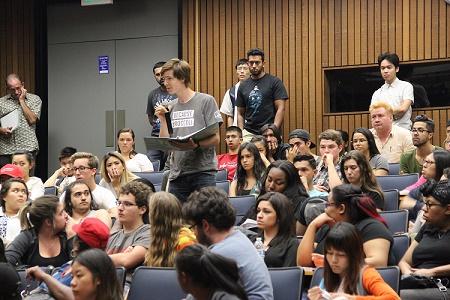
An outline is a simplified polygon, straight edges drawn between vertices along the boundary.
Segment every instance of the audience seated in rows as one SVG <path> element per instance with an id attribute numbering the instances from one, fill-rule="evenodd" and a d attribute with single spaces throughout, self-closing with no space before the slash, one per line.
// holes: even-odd
<path id="1" fill-rule="evenodd" d="M 71 156 L 77 152 L 76 148 L 70 147 L 64 147 L 61 151 L 58 159 L 59 159 L 60 168 L 59 168 L 44 182 L 44 187 L 48 187 L 57 186 L 57 195 L 61 195 L 69 184 L 75 180 Z"/>
<path id="2" fill-rule="evenodd" d="M 226 169 L 228 174 L 227 180 L 231 182 L 234 178 L 235 173 L 236 171 L 239 158 L 238 153 L 240 146 L 242 142 L 242 131 L 239 127 L 235 126 L 229 126 L 225 132 L 225 141 L 228 150 L 227 153 L 217 155 L 218 169 Z"/>
<path id="3" fill-rule="evenodd" d="M 331 299 L 390 299 L 395 300 L 400 298 L 394 290 L 385 282 L 376 269 L 371 266 L 366 264 L 365 256 L 365 252 L 361 238 L 357 229 L 354 225 L 344 222 L 337 222 L 330 230 L 325 240 L 324 250 L 325 254 L 324 263 L 324 275 L 319 285 L 308 290 L 308 299 L 312 300 Z"/>
<path id="4" fill-rule="evenodd" d="M 0 190 L 0 204 L 1 208 L 0 213 L 0 237 L 6 245 L 12 242 L 19 234 L 21 230 L 20 219 L 19 213 L 23 206 L 27 205 L 28 197 L 28 189 L 24 181 L 18 178 L 10 178 L 3 183 Z"/>
<path id="5" fill-rule="evenodd" d="M 375 142 L 374 136 L 370 130 L 366 128 L 356 128 L 352 135 L 351 146 L 351 150 L 356 150 L 362 153 L 366 158 L 369 162 L 376 177 L 377 176 L 381 176 L 388 175 L 389 167 L 388 160 L 382 155 L 380 153 Z"/>
<path id="6" fill-rule="evenodd" d="M 152 163 L 146 155 L 139 153 L 135 152 L 135 136 L 134 131 L 130 128 L 124 128 L 119 130 L 117 134 L 117 151 L 121 154 L 123 159 L 126 163 L 126 169 L 131 172 L 150 172 L 154 171 Z"/>
<path id="7" fill-rule="evenodd" d="M 174 267 L 175 259 L 176 254 L 184 248 L 197 242 L 195 236 L 191 230 L 183 224 L 182 211 L 182 207 L 180 201 L 172 194 L 165 192 L 158 192 L 150 195 L 149 200 L 149 221 L 151 225 L 150 230 L 150 244 L 145 256 L 145 265 L 152 267 Z"/>
<path id="8" fill-rule="evenodd" d="M 102 179 L 100 180 L 99 185 L 110 191 L 115 197 L 117 200 L 121 187 L 131 181 L 138 177 L 132 173 L 127 169 L 125 161 L 122 155 L 118 152 L 108 152 L 103 158 L 101 165 L 101 171 L 100 169 Z"/>
<path id="9" fill-rule="evenodd" d="M 286 196 L 277 192 L 269 192 L 258 197 L 256 204 L 256 216 L 257 226 L 259 230 L 258 235 L 263 241 L 265 253 L 264 260 L 268 268 L 285 267 L 291 267 L 296 266 L 296 256 L 298 245 L 298 240 L 295 234 L 295 230 L 294 226 L 295 222 L 292 204 Z"/>
<path id="10" fill-rule="evenodd" d="M 253 195 L 258 196 L 261 188 L 262 177 L 266 168 L 259 154 L 257 147 L 252 142 L 245 142 L 239 147 L 238 154 L 238 161 L 235 179 L 231 183 L 229 195 L 232 196 Z"/>
<path id="11" fill-rule="evenodd" d="M 35 159 L 32 153 L 27 151 L 17 151 L 12 156 L 12 164 L 16 165 L 22 169 L 23 174 L 23 178 L 28 188 L 29 194 L 30 192 L 29 198 L 32 200 L 44 195 L 44 186 L 42 180 L 38 177 L 31 176 L 31 171 L 34 167 L 35 163 Z"/>
<path id="12" fill-rule="evenodd" d="M 365 260 L 366 264 L 376 267 L 383 266 L 393 263 L 395 259 L 393 255 L 390 251 L 393 241 L 392 235 L 384 221 L 377 212 L 376 207 L 372 199 L 362 193 L 359 187 L 347 184 L 343 184 L 335 187 L 329 195 L 328 202 L 325 212 L 320 215 L 309 224 L 298 249 L 297 256 L 297 265 L 302 266 L 309 267 L 313 266 L 313 253 L 317 253 L 322 255 L 326 254 L 324 250 L 324 241 L 330 229 L 336 222 L 345 221 L 354 224 L 359 231 L 363 241 L 363 246 L 366 258 Z"/>

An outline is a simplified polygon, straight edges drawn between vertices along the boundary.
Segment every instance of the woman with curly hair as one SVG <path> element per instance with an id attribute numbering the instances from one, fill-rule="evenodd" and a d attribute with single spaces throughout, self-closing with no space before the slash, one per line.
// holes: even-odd
<path id="1" fill-rule="evenodd" d="M 149 201 L 149 217 L 151 226 L 150 233 L 152 239 L 145 257 L 145 265 L 155 267 L 173 267 L 175 262 L 175 255 L 185 247 L 196 243 L 196 238 L 190 229 L 183 225 L 181 205 L 178 199 L 172 194 L 165 192 L 158 192 L 151 195 Z"/>

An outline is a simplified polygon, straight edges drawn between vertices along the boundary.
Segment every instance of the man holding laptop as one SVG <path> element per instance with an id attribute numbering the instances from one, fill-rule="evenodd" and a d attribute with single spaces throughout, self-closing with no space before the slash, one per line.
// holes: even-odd
<path id="1" fill-rule="evenodd" d="M 42 101 L 39 96 L 27 92 L 22 81 L 17 74 L 9 74 L 6 78 L 6 83 L 9 94 L 0 99 L 0 168 L 11 161 L 11 154 L 19 150 L 26 150 L 32 152 L 35 157 L 39 148 L 35 131 L 37 122 L 40 118 Z"/>

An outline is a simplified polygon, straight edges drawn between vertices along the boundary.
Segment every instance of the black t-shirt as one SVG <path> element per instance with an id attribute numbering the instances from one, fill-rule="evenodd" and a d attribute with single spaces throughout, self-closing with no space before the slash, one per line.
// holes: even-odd
<path id="1" fill-rule="evenodd" d="M 157 87 L 149 93 L 148 98 L 146 114 L 152 116 L 152 131 L 151 136 L 159 136 L 160 126 L 160 122 L 158 118 L 154 115 L 155 111 L 155 107 L 162 105 L 167 105 L 177 97 L 175 95 L 171 95 L 164 90 L 160 87 Z"/>
<path id="2" fill-rule="evenodd" d="M 390 248 L 388 260 L 388 265 L 395 265 L 395 257 L 392 250 L 393 240 L 392 234 L 388 228 L 384 224 L 377 220 L 372 218 L 367 218 L 362 220 L 355 224 L 354 224 L 360 233 L 361 238 L 363 243 L 371 240 L 380 238 L 388 240 L 390 243 Z M 324 254 L 325 238 L 329 231 L 328 225 L 323 225 L 316 234 L 315 240 L 318 244 L 314 251 L 314 253 Z"/>
<path id="3" fill-rule="evenodd" d="M 269 247 L 265 253 L 264 260 L 268 268 L 286 267 L 290 267 L 297 266 L 296 260 L 297 256 L 297 251 L 299 243 L 298 239 L 293 236 L 292 238 L 286 239 L 275 238 L 269 243 Z"/>
<path id="4" fill-rule="evenodd" d="M 417 235 L 415 239 L 418 243 L 412 254 L 412 268 L 425 268 L 427 269 L 450 264 L 450 230 L 443 232 L 439 231 L 439 229 L 427 223 L 425 223 Z"/>
<path id="5" fill-rule="evenodd" d="M 280 79 L 272 75 L 266 73 L 263 77 L 255 80 L 251 78 L 251 77 L 241 83 L 238 90 L 236 101 L 236 106 L 241 107 L 245 107 L 245 122 L 244 129 L 254 134 L 259 134 L 260 128 L 266 124 L 273 123 L 275 115 L 275 109 L 274 100 L 288 100 L 288 95 L 283 83 Z"/>
<path id="6" fill-rule="evenodd" d="M 286 149 L 287 151 L 290 147 L 290 145 L 286 143 L 280 143 L 282 144 L 278 144 L 278 146 L 273 156 L 273 159 L 276 160 L 286 160 Z"/>

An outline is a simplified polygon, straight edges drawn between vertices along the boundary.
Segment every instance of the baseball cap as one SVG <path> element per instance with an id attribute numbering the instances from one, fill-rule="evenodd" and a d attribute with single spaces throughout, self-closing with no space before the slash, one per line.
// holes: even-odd
<path id="1" fill-rule="evenodd" d="M 0 176 L 2 175 L 6 175 L 13 178 L 18 178 L 23 179 L 24 176 L 23 175 L 22 169 L 16 165 L 12 164 L 5 164 L 0 170 Z"/>
<path id="2" fill-rule="evenodd" d="M 88 245 L 93 248 L 98 248 L 104 250 L 106 247 L 109 237 L 109 227 L 99 219 L 93 217 L 89 217 L 84 219 L 81 223 L 73 225 L 73 229 L 76 233 L 79 239 Z"/>
<path id="3" fill-rule="evenodd" d="M 311 141 L 311 137 L 309 132 L 303 129 L 295 129 L 289 133 L 289 138 L 287 139 L 295 138 L 299 138 L 306 141 L 310 141 L 311 143 L 310 148 L 313 148 L 317 146 Z"/>
<path id="4" fill-rule="evenodd" d="M 17 271 L 8 263 L 0 263 L 0 275 L 1 281 L 0 298 L 8 299 L 12 300 L 13 299 L 21 299 L 19 288 L 21 284 L 21 280 L 19 275 Z"/>

